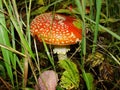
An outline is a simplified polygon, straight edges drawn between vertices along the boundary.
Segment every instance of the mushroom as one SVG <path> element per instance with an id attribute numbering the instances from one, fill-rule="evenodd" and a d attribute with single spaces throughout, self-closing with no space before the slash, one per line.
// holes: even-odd
<path id="1" fill-rule="evenodd" d="M 56 90 L 56 88 L 58 80 L 58 76 L 56 72 L 52 70 L 46 70 L 48 71 L 44 71 L 43 74 L 42 72 L 38 79 L 38 85 L 35 85 L 35 90 Z"/>
<path id="2" fill-rule="evenodd" d="M 70 49 L 69 50 L 69 45 L 75 44 L 80 41 L 81 41 L 82 36 L 82 32 L 81 28 L 78 28 L 78 27 L 75 23 L 79 20 L 74 17 L 66 15 L 59 14 L 45 13 L 43 14 L 41 14 L 35 17 L 31 23 L 30 28 L 32 36 L 37 37 L 40 42 L 42 42 L 42 38 L 47 44 L 55 45 L 54 46 L 53 52 L 58 54 L 58 59 L 61 60 L 67 59 L 67 54 L 66 54 Z"/>

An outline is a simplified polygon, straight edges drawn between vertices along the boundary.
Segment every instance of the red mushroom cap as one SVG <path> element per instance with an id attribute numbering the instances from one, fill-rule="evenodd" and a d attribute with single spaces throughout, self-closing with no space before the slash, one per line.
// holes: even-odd
<path id="1" fill-rule="evenodd" d="M 44 40 L 47 44 L 58 45 L 69 45 L 74 44 L 81 40 L 82 36 L 82 30 L 74 25 L 74 22 L 78 20 L 77 19 L 73 17 L 65 15 L 57 14 L 52 15 L 52 13 L 46 13 L 42 14 L 38 16 L 35 17 L 31 23 L 30 27 L 31 33 L 33 36 L 37 37 L 40 42 L 42 42 L 42 39 L 44 39 Z"/>

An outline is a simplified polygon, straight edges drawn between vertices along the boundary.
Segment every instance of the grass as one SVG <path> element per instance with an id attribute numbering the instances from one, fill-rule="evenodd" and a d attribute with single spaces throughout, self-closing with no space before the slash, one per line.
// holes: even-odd
<path id="1" fill-rule="evenodd" d="M 98 0 L 100 1 L 96 2 L 96 7 L 97 5 L 96 9 L 97 7 L 96 16 L 96 24 L 94 34 L 93 44 L 92 53 L 95 53 L 96 46 L 97 42 L 98 34 L 99 26 L 98 28 L 100 19 L 101 8 L 102 0 Z"/>
<path id="2" fill-rule="evenodd" d="M 28 65 L 28 61 L 31 55 L 32 58 L 34 58 L 34 56 L 30 47 L 24 35 L 22 27 L 22 23 L 21 23 L 22 21 L 20 20 L 16 4 L 17 3 L 13 0 L 12 2 L 10 1 L 7 2 L 6 0 L 3 0 L 4 5 L 5 5 L 8 12 L 8 14 L 10 18 L 11 22 L 10 21 L 11 29 L 10 27 L 11 33 L 7 32 L 10 30 L 6 30 L 3 28 L 4 29 L 0 31 L 5 31 L 0 35 L 4 35 L 6 36 L 0 37 L 3 38 L 7 38 L 3 41 L 2 40 L 1 43 L 3 42 L 4 46 L 5 45 L 9 45 L 8 49 L 10 50 L 11 48 L 13 45 L 13 49 L 16 49 L 15 37 L 15 33 L 13 32 L 15 32 L 14 28 L 15 28 L 20 38 L 20 42 L 19 42 L 22 48 L 21 49 L 21 53 L 25 55 L 26 57 L 21 58 L 24 60 L 24 64 L 25 64 L 24 68 L 20 66 L 22 72 L 20 73 L 24 74 L 25 80 L 24 78 L 24 85 L 25 85 L 27 80 L 26 79 L 27 79 Z M 17 65 L 21 65 L 20 62 L 21 61 L 16 59 L 18 59 L 17 55 L 9 51 L 5 49 L 5 50 L 4 52 L 4 48 L 1 49 L 3 49 L 2 53 L 3 52 L 4 59 L 7 64 L 6 66 L 8 74 L 11 80 L 13 86 L 14 88 L 14 80 L 13 78 L 14 76 L 12 72 L 13 72 L 12 68 L 16 70 L 15 71 L 18 71 L 15 69 L 19 68 L 15 66 Z M 12 37 L 12 46 L 10 45 L 10 40 L 8 35 L 9 33 Z M 18 81 L 16 81 L 17 85 L 18 87 Z M 16 80 L 17 78 L 17 72 L 16 73 Z M 6 21 L 1 21 L 1 23 L 2 23 Z M 28 36 L 30 37 L 30 33 Z M 7 28 L 5 25 L 4 27 Z M 2 2 L 1 5 L 3 5 Z M 3 15 L 5 14 L 3 13 L 2 13 Z M 3 18 L 4 20 L 6 19 L 4 18 Z M 5 23 L 3 24 L 6 25 Z M 6 35 L 5 35 L 4 32 L 5 34 L 6 32 Z M 13 3 L 13 7 L 12 5 Z M 9 7 L 10 5 L 10 9 Z M 13 51 L 12 49 L 11 51 Z M 29 56 L 28 54 L 29 52 Z M 21 77 L 23 77 L 22 75 Z"/>
<path id="3" fill-rule="evenodd" d="M 82 43 L 78 46 L 75 45 L 71 46 L 72 49 L 81 48 L 81 51 L 79 52 L 71 50 L 68 54 L 68 56 L 72 56 L 71 61 L 75 62 L 79 71 L 80 77 L 80 83 L 79 88 L 82 90 L 87 88 L 87 90 L 98 89 L 105 89 L 109 86 L 113 89 L 120 89 L 119 84 L 120 78 L 118 77 L 119 73 L 120 59 L 120 33 L 119 29 L 120 7 L 117 3 L 119 3 L 120 1 L 101 0 L 97 1 L 93 0 L 80 0 L 82 1 L 76 0 L 65 0 L 67 1 L 59 0 L 50 0 L 52 1 L 42 0 L 35 1 L 29 0 L 24 0 L 20 1 L 12 0 L 1 0 L 0 3 L 0 48 L 1 46 L 0 53 L 0 65 L 1 69 L 0 70 L 3 74 L 0 74 L 0 79 L 2 82 L 6 82 L 10 84 L 12 89 L 19 89 L 32 88 L 37 83 L 37 79 L 41 72 L 45 70 L 52 69 L 54 70 L 61 76 L 62 71 L 58 64 L 56 60 L 56 56 L 52 54 L 50 49 L 47 45 L 43 39 L 43 44 L 37 43 L 35 39 L 31 38 L 30 31 L 30 23 L 32 19 L 37 15 L 42 13 L 51 11 L 55 12 L 64 13 L 68 15 L 73 15 L 77 17 L 82 20 Z M 96 55 L 96 51 L 103 55 L 104 61 L 99 61 L 99 55 Z M 85 11 L 88 6 L 91 9 L 87 15 Z M 68 9 L 69 5 L 73 5 L 72 10 Z M 44 47 L 43 51 L 40 50 L 42 46 Z M 0 88 L 5 85 L 7 84 L 1 83 L 4 84 L 0 86 Z M 92 59 L 88 56 L 92 55 Z M 43 54 L 41 56 L 39 52 Z M 43 56 L 45 52 L 46 56 Z M 107 71 L 105 74 L 105 70 Z M 107 76 L 105 76 L 107 72 Z M 102 82 L 98 81 L 102 80 Z M 3 76 L 6 75 L 6 77 Z M 114 75 L 115 72 L 115 77 Z"/>
<path id="4" fill-rule="evenodd" d="M 13 65 L 13 68 L 16 69 L 16 62 L 15 58 L 18 58 L 16 57 L 12 57 L 16 55 L 13 55 L 13 53 L 9 51 L 4 48 L 0 49 L 2 50 L 3 57 L 5 62 L 5 66 L 7 70 L 8 74 L 8 75 L 10 78 L 12 84 L 14 87 L 14 81 L 13 77 L 12 68 L 11 66 Z M 1 30 L 0 29 L 1 36 L 0 34 L 1 37 L 0 38 L 2 38 L 0 41 L 1 44 L 6 45 L 8 46 L 6 47 L 11 47 L 10 41 L 8 35 L 9 33 L 6 26 L 5 27 L 6 23 L 5 20 L 4 13 L 0 13 L 0 17 L 1 17 L 0 21 L 1 25 L 0 24 Z M 3 10 L 3 6 L 2 1 L 0 2 L 1 10 Z"/>

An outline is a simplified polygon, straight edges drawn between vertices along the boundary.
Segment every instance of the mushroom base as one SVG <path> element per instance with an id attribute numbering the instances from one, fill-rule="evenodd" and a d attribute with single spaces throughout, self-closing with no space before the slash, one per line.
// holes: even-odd
<path id="1" fill-rule="evenodd" d="M 58 59 L 60 60 L 64 60 L 68 58 L 67 55 L 68 54 L 58 54 Z"/>

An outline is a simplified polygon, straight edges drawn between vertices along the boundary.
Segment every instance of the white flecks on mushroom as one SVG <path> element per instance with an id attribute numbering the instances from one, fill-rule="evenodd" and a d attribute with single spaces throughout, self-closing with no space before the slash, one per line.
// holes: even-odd
<path id="1" fill-rule="evenodd" d="M 60 24 L 62 28 L 64 26 L 64 22 L 62 20 L 57 22 L 59 23 L 57 24 Z"/>
<path id="2" fill-rule="evenodd" d="M 38 29 L 35 29 L 35 32 L 38 32 Z"/>
<path id="3" fill-rule="evenodd" d="M 70 37 L 72 38 L 76 38 L 76 37 L 73 32 L 71 32 Z"/>
<path id="4" fill-rule="evenodd" d="M 42 14 L 36 17 L 31 23 L 30 27 L 32 35 L 38 37 L 39 41 L 42 41 L 43 38 L 47 44 L 58 45 L 61 49 L 61 45 L 63 50 L 61 53 L 63 53 L 59 56 L 57 57 L 61 57 L 61 55 L 66 53 L 67 51 L 68 53 L 68 49 L 66 50 L 65 51 L 63 47 L 67 47 L 63 45 L 69 45 L 74 44 L 81 40 L 82 37 L 81 33 L 82 35 L 82 30 L 76 27 L 75 26 L 73 23 L 76 19 L 76 18 L 69 16 L 65 15 L 57 14 L 52 15 L 52 13 L 45 13 L 43 14 Z M 56 49 L 52 51 L 56 52 L 54 51 L 58 52 L 60 55 L 59 49 L 56 51 Z M 62 56 L 65 57 L 67 56 Z"/>
<path id="5" fill-rule="evenodd" d="M 66 19 L 66 18 L 60 15 L 56 15 L 55 18 L 55 19 L 61 21 L 59 20 L 65 21 Z"/>
<path id="6" fill-rule="evenodd" d="M 81 39 L 80 41 L 78 37 L 75 41 L 77 42 L 75 43 L 80 42 L 81 42 Z"/>
<path id="7" fill-rule="evenodd" d="M 58 47 L 56 48 L 54 48 L 53 51 L 54 53 L 61 54 L 65 54 L 66 52 L 70 51 L 70 49 L 68 45 L 67 48 L 63 46 L 60 47 L 56 46 L 54 47 Z"/>

